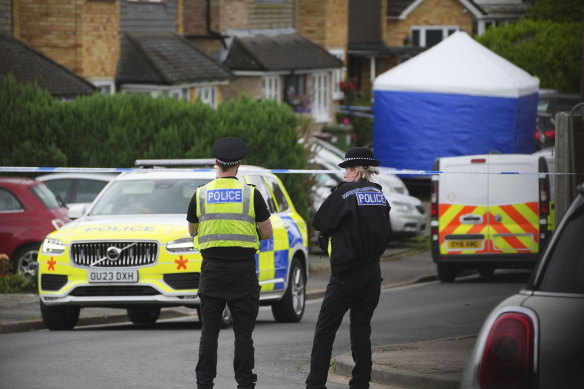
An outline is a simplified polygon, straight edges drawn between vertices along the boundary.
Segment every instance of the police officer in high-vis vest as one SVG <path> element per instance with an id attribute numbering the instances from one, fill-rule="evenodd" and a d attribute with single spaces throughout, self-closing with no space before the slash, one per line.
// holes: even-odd
<path id="1" fill-rule="evenodd" d="M 370 335 L 371 331 L 370 322 L 379 300 L 381 283 L 380 258 L 389 242 L 390 234 L 389 204 L 383 194 L 380 185 L 370 181 L 373 174 L 378 174 L 379 161 L 375 159 L 370 149 L 355 147 L 346 152 L 345 159 L 339 166 L 345 169 L 345 182 L 340 184 L 323 203 L 314 216 L 313 226 L 325 236 L 328 244 L 321 245 L 330 255 L 331 274 L 317 321 L 311 356 L 310 371 L 306 381 L 306 387 L 310 389 L 325 389 L 335 335 L 346 312 L 350 310 L 350 335 L 352 355 L 355 365 L 349 385 L 352 389 L 368 389 L 372 368 Z"/>
<path id="2" fill-rule="evenodd" d="M 199 288 L 200 308 L 202 326 L 196 375 L 197 387 L 201 389 L 213 388 L 216 375 L 218 339 L 224 309 L 227 304 L 232 316 L 235 344 L 233 367 L 238 389 L 254 388 L 258 377 L 253 373 L 254 363 L 254 349 L 252 336 L 259 308 L 259 295 L 260 289 L 256 272 L 255 255 L 260 246 L 260 240 L 272 238 L 272 229 L 269 210 L 261 194 L 251 186 L 239 181 L 236 177 L 240 165 L 247 149 L 246 145 L 241 139 L 230 137 L 217 140 L 212 147 L 212 154 L 216 158 L 217 178 L 205 185 L 198 188 L 189 205 L 187 216 L 188 226 L 191 236 L 197 235 L 199 249 L 203 258 Z"/>

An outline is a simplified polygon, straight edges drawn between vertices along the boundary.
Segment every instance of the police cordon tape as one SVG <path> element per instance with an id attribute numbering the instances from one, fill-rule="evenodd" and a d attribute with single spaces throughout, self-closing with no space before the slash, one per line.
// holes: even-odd
<path id="1" fill-rule="evenodd" d="M 66 167 L 30 167 L 8 166 L 0 166 L 0 172 L 21 173 L 114 173 L 135 172 L 139 171 L 144 172 L 166 172 L 171 171 L 194 172 L 213 172 L 216 168 L 111 168 Z M 564 172 L 526 172 L 504 171 L 491 172 L 487 171 L 444 171 L 399 169 L 380 167 L 380 172 L 385 174 L 404 175 L 417 175 L 428 176 L 442 174 L 486 174 L 509 175 L 583 175 L 584 173 Z M 293 174 L 338 173 L 343 171 L 343 169 L 273 169 L 261 168 L 262 170 L 277 174 Z M 258 171 L 258 169 L 247 169 L 243 166 L 239 171 L 243 173 L 248 173 Z"/>

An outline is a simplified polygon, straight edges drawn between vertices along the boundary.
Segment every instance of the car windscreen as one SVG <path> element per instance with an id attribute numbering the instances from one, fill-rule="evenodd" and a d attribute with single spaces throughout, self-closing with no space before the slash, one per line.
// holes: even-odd
<path id="1" fill-rule="evenodd" d="M 546 266 L 543 271 L 537 290 L 547 292 L 584 294 L 584 239 L 582 239 L 582 231 L 584 231 L 584 202 L 580 202 L 580 208 L 567 219 L 563 229 L 559 231 L 558 239 L 552 247 L 546 262 Z"/>
<path id="2" fill-rule="evenodd" d="M 30 189 L 35 196 L 49 209 L 54 209 L 59 208 L 64 206 L 59 201 L 53 192 L 44 184 L 35 185 L 30 187 Z"/>
<path id="3" fill-rule="evenodd" d="M 189 203 L 198 186 L 203 185 L 211 180 L 205 179 L 192 180 L 184 179 L 146 179 L 138 180 L 117 181 L 111 184 L 96 201 L 90 213 L 92 215 L 114 215 L 137 214 L 186 214 Z"/>

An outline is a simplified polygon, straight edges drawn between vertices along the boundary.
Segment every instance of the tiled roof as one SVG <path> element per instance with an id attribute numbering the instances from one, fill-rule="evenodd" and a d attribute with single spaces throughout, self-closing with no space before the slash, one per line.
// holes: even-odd
<path id="1" fill-rule="evenodd" d="M 96 89 L 94 85 L 63 66 L 11 36 L 0 32 L 0 77 L 4 76 L 11 73 L 22 83 L 35 83 L 40 87 L 46 90 L 55 97 L 68 99 L 83 95 L 87 95 L 93 93 Z"/>
<path id="2" fill-rule="evenodd" d="M 188 40 L 174 33 L 162 33 L 150 34 L 126 33 L 123 40 L 121 57 L 117 67 L 116 83 L 156 84 L 161 85 L 175 85 L 187 83 L 222 81 L 231 80 L 233 76 L 229 69 L 197 48 Z"/>
<path id="3" fill-rule="evenodd" d="M 321 69 L 339 68 L 344 65 L 341 61 L 321 47 L 311 41 L 296 33 L 271 36 L 261 35 L 250 37 L 235 37 L 233 41 L 224 64 L 233 70 L 262 71 L 287 71 Z"/>

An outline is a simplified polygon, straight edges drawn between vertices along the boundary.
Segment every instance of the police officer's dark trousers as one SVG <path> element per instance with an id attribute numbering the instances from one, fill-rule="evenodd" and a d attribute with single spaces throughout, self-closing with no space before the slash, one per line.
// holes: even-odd
<path id="1" fill-rule="evenodd" d="M 326 389 L 326 384 L 334 340 L 338 329 L 346 312 L 350 309 L 350 332 L 352 356 L 355 364 L 349 384 L 351 389 L 360 389 L 369 388 L 372 367 L 370 334 L 371 330 L 370 322 L 379 300 L 380 293 L 381 277 L 379 262 L 373 262 L 330 277 L 322 304 L 316 327 L 311 356 L 310 372 L 306 381 L 306 388 L 311 389 Z"/>
<path id="2" fill-rule="evenodd" d="M 233 364 L 236 381 L 239 389 L 253 389 L 257 380 L 257 375 L 253 374 L 254 362 L 254 349 L 252 336 L 259 308 L 259 286 L 255 270 L 246 270 L 230 271 L 211 269 L 204 263 L 201 278 L 200 292 L 202 328 L 199 349 L 199 359 L 196 367 L 197 387 L 201 389 L 211 389 L 214 385 L 213 381 L 217 372 L 217 357 L 218 339 L 224 308 L 228 306 L 232 316 L 235 339 Z"/>

